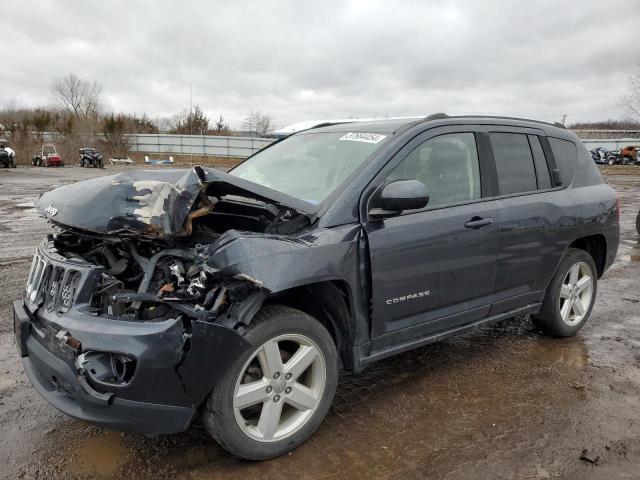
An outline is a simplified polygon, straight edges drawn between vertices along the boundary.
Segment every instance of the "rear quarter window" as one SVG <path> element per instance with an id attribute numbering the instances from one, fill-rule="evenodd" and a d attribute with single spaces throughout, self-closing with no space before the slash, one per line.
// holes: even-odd
<path id="1" fill-rule="evenodd" d="M 576 146 L 573 142 L 552 137 L 547 137 L 554 156 L 557 167 L 560 172 L 563 186 L 569 185 L 573 179 L 577 157 L 577 150 Z"/>

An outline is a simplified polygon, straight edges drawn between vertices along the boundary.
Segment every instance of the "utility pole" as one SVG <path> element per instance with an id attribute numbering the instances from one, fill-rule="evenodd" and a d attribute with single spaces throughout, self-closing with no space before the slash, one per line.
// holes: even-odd
<path id="1" fill-rule="evenodd" d="M 190 102 L 189 115 L 190 137 L 194 136 L 193 135 L 193 127 L 192 106 L 192 84 L 190 84 Z M 190 164 L 192 167 L 193 163 L 193 157 L 192 153 L 193 149 L 193 138 L 190 138 Z"/>
<path id="2" fill-rule="evenodd" d="M 562 125 L 565 125 L 567 114 L 565 113 L 566 114 L 562 114 L 562 119 L 561 121 Z"/>

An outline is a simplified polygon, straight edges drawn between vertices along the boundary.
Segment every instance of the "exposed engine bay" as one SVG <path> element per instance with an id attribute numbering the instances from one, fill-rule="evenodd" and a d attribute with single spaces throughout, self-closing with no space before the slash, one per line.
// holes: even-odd
<path id="1" fill-rule="evenodd" d="M 167 180 L 142 181 L 116 176 L 110 183 L 111 189 L 119 189 L 125 201 L 118 204 L 114 198 L 109 206 L 120 205 L 104 223 L 84 226 L 77 214 L 78 209 L 67 211 L 67 219 L 56 213 L 68 196 L 53 200 L 43 197 L 39 203 L 51 222 L 61 229 L 51 237 L 57 254 L 69 259 L 80 258 L 92 265 L 104 267 L 94 289 L 90 306 L 94 313 L 130 320 L 150 320 L 173 318 L 180 314 L 199 319 L 218 317 L 231 306 L 264 289 L 260 280 L 239 272 L 222 271 L 208 262 L 217 245 L 224 240 L 225 233 L 249 232 L 275 235 L 292 233 L 309 225 L 309 216 L 276 201 L 271 202 L 258 195 L 246 195 L 246 191 L 226 184 L 201 182 L 206 172 L 194 170 L 179 179 L 184 184 L 178 187 Z M 175 225 L 170 233 L 159 229 L 164 225 Z M 137 195 L 129 195 L 132 187 Z M 175 222 L 183 218 L 181 226 Z M 128 204 L 136 206 L 132 211 Z"/>

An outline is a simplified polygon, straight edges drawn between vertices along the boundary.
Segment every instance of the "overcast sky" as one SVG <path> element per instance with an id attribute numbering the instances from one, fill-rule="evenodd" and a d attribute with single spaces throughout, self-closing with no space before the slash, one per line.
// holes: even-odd
<path id="1" fill-rule="evenodd" d="M 640 61 L 640 4 L 638 0 L 526 1 L 436 1 L 396 2 L 388 0 L 259 2 L 167 1 L 132 1 L 2 0 L 0 23 L 4 64 L 0 71 L 0 106 L 35 106 L 49 104 L 51 79 L 71 72 L 102 84 L 106 109 L 168 117 L 189 106 L 189 86 L 193 84 L 193 102 L 201 105 L 212 119 L 221 113 L 236 128 L 251 109 L 270 114 L 279 126 L 303 120 L 325 118 L 420 115 L 443 111 L 452 114 L 484 113 L 521 116 L 554 121 L 566 113 L 568 122 L 624 117 L 621 101 L 628 80 Z"/>

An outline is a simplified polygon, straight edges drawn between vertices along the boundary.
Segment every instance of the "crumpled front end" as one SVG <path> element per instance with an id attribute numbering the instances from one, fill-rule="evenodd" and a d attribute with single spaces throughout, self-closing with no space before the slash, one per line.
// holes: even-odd
<path id="1" fill-rule="evenodd" d="M 69 415 L 122 430 L 156 433 L 176 432 L 186 429 L 199 406 L 230 364 L 250 346 L 242 336 L 244 321 L 254 315 L 270 292 L 259 278 L 211 260 L 222 234 L 232 229 L 278 235 L 308 226 L 308 218 L 290 207 L 264 198 L 207 176 L 203 170 L 147 172 L 106 177 L 66 186 L 42 196 L 37 207 L 59 229 L 40 244 L 33 261 L 24 300 L 14 304 L 14 325 L 16 340 L 28 375 L 37 390 L 56 407 Z"/>
<path id="2" fill-rule="evenodd" d="M 186 429 L 201 402 L 230 363 L 249 346 L 226 315 L 233 302 L 252 295 L 262 295 L 260 288 L 244 279 L 217 278 L 186 272 L 197 260 L 196 252 L 184 251 L 157 252 L 154 259 L 143 258 L 144 251 L 135 253 L 147 273 L 126 279 L 135 269 L 120 263 L 102 265 L 72 254 L 66 239 L 55 237 L 44 241 L 39 247 L 30 272 L 25 299 L 14 303 L 14 328 L 19 349 L 24 358 L 25 370 L 36 389 L 55 407 L 72 416 L 117 429 L 153 433 L 171 433 Z M 140 292 L 131 288 L 137 281 Z"/>

